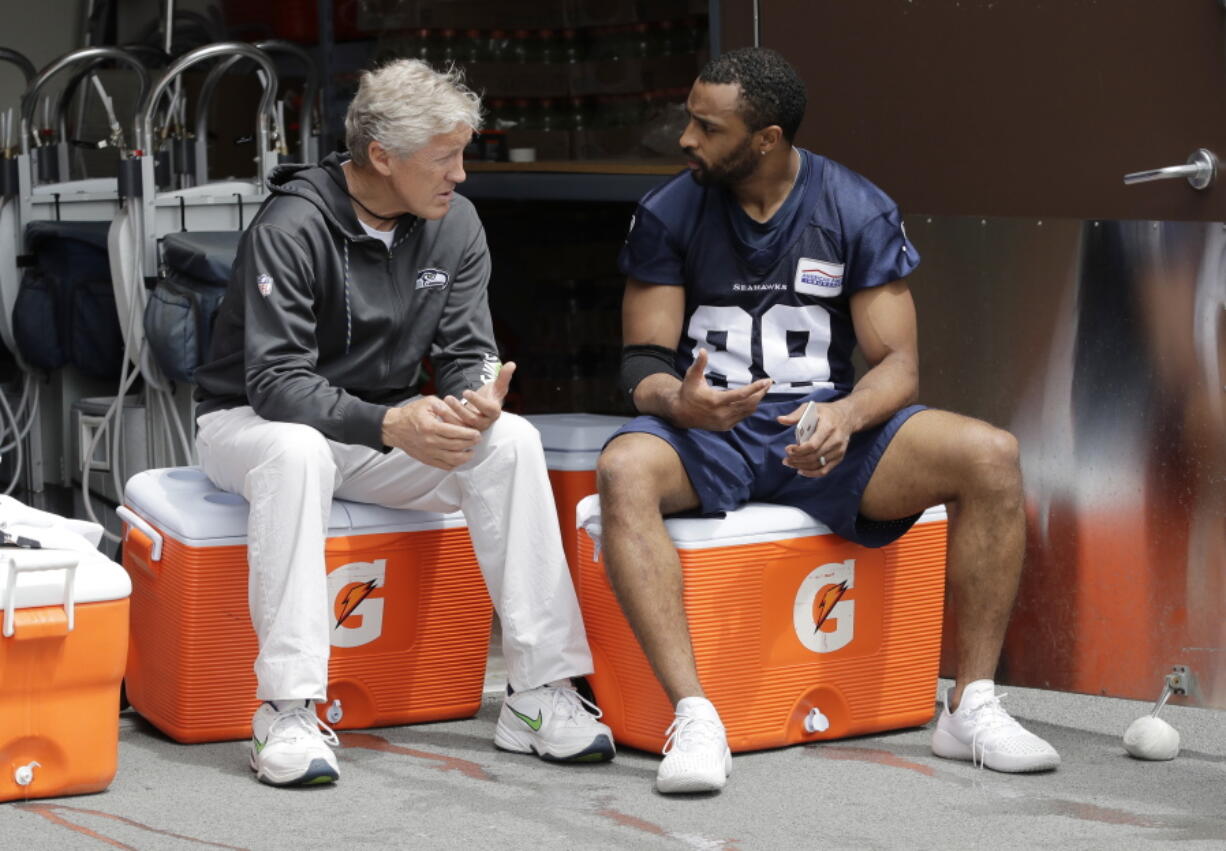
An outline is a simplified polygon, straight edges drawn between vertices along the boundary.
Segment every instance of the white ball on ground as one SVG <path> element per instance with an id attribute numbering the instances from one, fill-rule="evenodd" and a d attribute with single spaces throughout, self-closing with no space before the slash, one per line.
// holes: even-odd
<path id="1" fill-rule="evenodd" d="M 1136 758 L 1150 760 L 1171 760 L 1178 754 L 1180 747 L 1180 737 L 1178 731 L 1165 721 L 1147 714 L 1135 720 L 1128 728 L 1123 737 L 1124 746 L 1128 753 Z"/>

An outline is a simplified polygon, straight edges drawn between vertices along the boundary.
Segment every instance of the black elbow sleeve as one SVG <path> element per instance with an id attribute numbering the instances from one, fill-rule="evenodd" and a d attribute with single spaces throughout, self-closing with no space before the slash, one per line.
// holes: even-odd
<path id="1" fill-rule="evenodd" d="M 643 379 L 655 373 L 664 373 L 680 379 L 681 375 L 676 367 L 676 351 L 670 348 L 654 345 L 625 345 L 622 351 L 619 385 L 630 399 L 632 406 L 634 390 Z"/>

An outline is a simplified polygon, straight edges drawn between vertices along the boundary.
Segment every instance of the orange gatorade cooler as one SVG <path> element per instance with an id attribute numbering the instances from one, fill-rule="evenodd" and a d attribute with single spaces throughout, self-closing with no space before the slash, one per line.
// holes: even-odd
<path id="1" fill-rule="evenodd" d="M 30 527 L 5 521 L 5 534 L 36 539 L 43 549 L 6 547 L 0 551 L 0 606 L 3 610 L 3 625 L 0 631 L 0 801 L 91 793 L 106 789 L 116 773 L 118 752 L 119 694 L 127 650 L 130 582 L 125 572 L 77 534 L 56 527 Z"/>
<path id="2" fill-rule="evenodd" d="M 614 432 L 629 420 L 625 417 L 580 413 L 533 414 L 525 417 L 541 434 L 548 472 L 555 500 L 566 558 L 574 580 L 577 560 L 576 506 L 581 499 L 596 492 L 596 463 L 603 445 Z"/>
<path id="3" fill-rule="evenodd" d="M 843 540 L 804 512 L 791 507 L 751 503 L 721 518 L 671 519 L 665 522 L 682 562 L 685 607 L 700 680 L 723 719 L 732 751 L 753 750 L 925 724 L 933 716 L 942 624 L 947 517 L 943 506 L 928 510 L 905 536 L 885 548 L 869 549 Z M 599 555 L 600 523 L 598 498 L 581 502 L 578 571 L 581 605 L 596 671 L 587 678 L 619 743 L 659 752 L 675 713 L 638 644 L 607 581 Z"/>
<path id="4" fill-rule="evenodd" d="M 327 700 L 318 713 L 334 728 L 348 729 L 467 717 L 480 708 L 493 609 L 461 514 L 435 514 L 333 500 L 325 558 L 335 623 L 332 633 Z M 119 514 L 125 522 L 124 564 L 132 578 L 131 642 L 125 688 L 131 705 L 152 724 L 179 742 L 197 742 L 247 738 L 257 702 L 254 666 L 258 644 L 248 613 L 246 543 L 248 505 L 241 496 L 218 490 L 197 467 L 145 471 L 129 479 Z"/>

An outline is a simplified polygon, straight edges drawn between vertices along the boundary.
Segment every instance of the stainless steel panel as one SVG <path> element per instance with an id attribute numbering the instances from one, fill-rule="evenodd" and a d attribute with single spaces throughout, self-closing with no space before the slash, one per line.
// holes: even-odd
<path id="1" fill-rule="evenodd" d="M 1184 701 L 1226 708 L 1226 442 L 1223 383 L 1226 367 L 1226 226 L 1216 223 L 1050 221 L 911 216 L 905 222 L 924 259 L 911 281 L 920 316 L 921 396 L 926 403 L 983 418 L 1013 431 L 1021 442 L 1029 523 L 1027 569 L 1002 661 L 1002 681 L 1145 699 L 1155 698 L 1173 664 L 1191 668 L 1194 686 Z"/>

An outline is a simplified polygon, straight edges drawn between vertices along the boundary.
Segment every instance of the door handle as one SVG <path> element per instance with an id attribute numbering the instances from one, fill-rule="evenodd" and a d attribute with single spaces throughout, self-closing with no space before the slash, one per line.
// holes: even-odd
<path id="1" fill-rule="evenodd" d="M 1124 183 L 1128 185 L 1159 180 L 1184 177 L 1192 187 L 1199 190 L 1207 188 L 1215 181 L 1218 165 L 1218 159 L 1214 153 L 1204 148 L 1199 148 L 1190 155 L 1186 164 L 1131 173 L 1124 175 Z"/>

